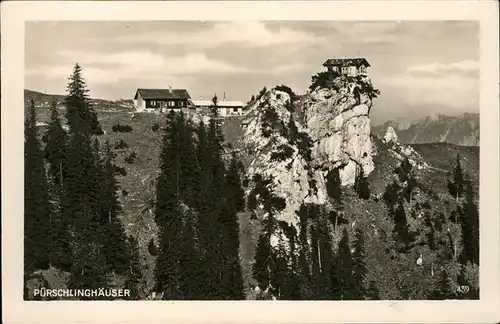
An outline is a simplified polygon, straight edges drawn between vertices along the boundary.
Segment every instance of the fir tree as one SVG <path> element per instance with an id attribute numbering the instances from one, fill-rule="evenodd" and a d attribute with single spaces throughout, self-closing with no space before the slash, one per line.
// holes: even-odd
<path id="1" fill-rule="evenodd" d="M 464 264 L 469 261 L 479 266 L 479 213 L 477 205 L 475 201 L 474 189 L 470 180 L 467 180 L 465 190 L 465 201 L 461 209 L 462 236 L 463 238 L 462 263 Z"/>
<path id="2" fill-rule="evenodd" d="M 242 168 L 235 155 L 233 155 L 227 172 L 225 181 L 226 197 L 226 205 L 223 211 L 221 219 L 222 238 L 221 247 L 224 258 L 223 278 L 222 278 L 225 289 L 224 295 L 229 299 L 243 299 L 243 286 L 242 273 L 239 255 L 239 226 L 237 213 L 244 210 L 244 192 L 241 186 L 241 181 L 239 173 Z"/>
<path id="3" fill-rule="evenodd" d="M 327 190 L 328 196 L 332 198 L 337 205 L 341 205 L 341 183 L 339 171 L 339 167 L 334 169 L 328 172 L 326 181 L 327 183 Z"/>
<path id="4" fill-rule="evenodd" d="M 114 273 L 125 274 L 129 267 L 130 254 L 125 233 L 118 216 L 122 209 L 117 196 L 118 187 L 115 176 L 116 168 L 113 162 L 114 156 L 108 141 L 106 141 L 104 149 L 104 156 L 101 167 L 102 169 L 103 180 L 100 187 L 101 191 L 100 197 L 101 201 L 101 220 L 104 226 L 103 247 L 103 252 L 109 270 Z"/>
<path id="5" fill-rule="evenodd" d="M 408 250 L 413 239 L 408 226 L 406 214 L 402 203 L 399 203 L 394 214 L 394 220 L 395 224 L 394 229 L 394 234 L 395 240 L 399 243 L 399 251 L 406 251 Z"/>
<path id="6" fill-rule="evenodd" d="M 447 272 L 443 269 L 440 273 L 440 278 L 435 288 L 432 292 L 429 299 L 438 300 L 452 299 L 455 297 L 454 294 L 454 290 L 452 284 L 448 275 Z"/>
<path id="7" fill-rule="evenodd" d="M 353 299 L 362 300 L 368 294 L 365 290 L 365 279 L 367 271 L 365 260 L 364 237 L 362 230 L 358 227 L 355 232 L 355 237 L 353 259 L 353 272 L 354 286 L 355 290 L 353 294 Z"/>
<path id="8" fill-rule="evenodd" d="M 51 258 L 53 265 L 63 270 L 69 271 L 71 264 L 71 239 L 69 233 L 69 223 L 64 211 L 65 201 L 66 197 L 63 184 L 66 172 L 66 150 L 68 138 L 67 134 L 63 128 L 61 122 L 57 109 L 57 101 L 53 100 L 51 107 L 51 113 L 50 120 L 47 131 L 43 138 L 45 145 L 44 154 L 49 167 L 48 171 L 50 183 L 50 192 L 53 204 L 52 215 L 52 228 L 51 232 L 54 238 L 54 245 Z"/>
<path id="9" fill-rule="evenodd" d="M 127 240 L 127 245 L 128 251 L 127 253 L 130 257 L 128 264 L 128 266 L 124 288 L 130 290 L 130 300 L 136 300 L 140 299 L 141 295 L 141 290 L 140 292 L 142 275 L 141 268 L 139 249 L 137 240 L 130 236 Z"/>
<path id="10" fill-rule="evenodd" d="M 455 198 L 457 203 L 458 203 L 459 198 L 465 194 L 466 189 L 466 185 L 463 171 L 461 166 L 459 153 L 456 156 L 456 161 L 453 172 L 453 181 L 448 180 L 448 190 L 451 196 Z"/>
<path id="11" fill-rule="evenodd" d="M 24 184 L 25 188 L 24 209 L 24 269 L 26 274 L 37 269 L 47 269 L 50 264 L 50 256 L 53 251 L 53 237 L 50 236 L 52 223 L 47 181 L 45 171 L 42 152 L 38 138 L 38 132 L 36 126 L 36 117 L 35 102 L 31 100 L 25 122 L 25 132 L 24 165 L 25 175 Z"/>
<path id="12" fill-rule="evenodd" d="M 103 134 L 102 130 L 98 121 L 97 116 L 88 96 L 88 89 L 86 88 L 86 84 L 82 75 L 82 68 L 77 62 L 74 67 L 72 75 L 69 78 L 69 83 L 67 87 L 67 91 L 68 93 L 64 101 L 66 108 L 66 115 L 70 129 L 74 133 L 81 133 L 89 135 L 93 134 L 98 135 Z"/>
<path id="13" fill-rule="evenodd" d="M 369 199 L 370 195 L 370 191 L 369 184 L 368 180 L 364 173 L 363 167 L 359 166 L 357 166 L 357 171 L 355 181 L 355 190 L 359 198 L 366 200 Z"/>
<path id="14" fill-rule="evenodd" d="M 395 169 L 395 173 L 397 174 L 400 181 L 404 186 L 403 194 L 407 201 L 411 204 L 412 200 L 412 195 L 414 190 L 418 184 L 414 173 L 413 168 L 408 158 L 404 158 L 399 167 Z"/>
<path id="15" fill-rule="evenodd" d="M 367 292 L 367 296 L 369 300 L 380 300 L 380 294 L 377 285 L 375 281 L 371 280 L 372 281 L 369 281 Z"/>
<path id="16" fill-rule="evenodd" d="M 340 299 L 343 300 L 351 300 L 355 298 L 355 293 L 356 289 L 355 284 L 355 280 L 353 276 L 353 261 L 349 244 L 349 240 L 348 233 L 346 228 L 344 228 L 343 235 L 338 245 L 337 260 L 336 264 L 338 276 L 335 280 L 338 280 L 339 286 L 338 284 Z"/>
<path id="17" fill-rule="evenodd" d="M 162 293 L 165 299 L 182 299 L 182 293 L 180 290 L 180 268 L 179 261 L 181 257 L 181 240 L 182 226 L 179 185 L 181 170 L 179 156 L 179 126 L 175 119 L 175 113 L 171 110 L 167 117 L 167 126 L 165 130 L 160 157 L 160 173 L 157 180 L 156 191 L 155 220 L 160 230 L 160 252 L 157 259 L 155 271 L 156 287 L 156 291 Z"/>
<path id="18" fill-rule="evenodd" d="M 69 288 L 83 288 L 106 287 L 106 263 L 103 248 L 105 231 L 103 226 L 100 199 L 102 175 L 97 158 L 96 145 L 92 140 L 92 135 L 102 132 L 95 113 L 89 102 L 86 86 L 82 76 L 80 67 L 77 63 L 68 85 L 68 94 L 65 100 L 66 114 L 70 131 L 66 153 L 67 171 L 63 183 L 65 191 L 64 218 L 68 220 L 72 241 L 73 260 Z"/>

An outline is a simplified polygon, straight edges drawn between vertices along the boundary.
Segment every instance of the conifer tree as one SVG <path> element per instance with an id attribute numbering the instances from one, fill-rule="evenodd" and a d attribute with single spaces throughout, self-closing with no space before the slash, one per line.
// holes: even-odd
<path id="1" fill-rule="evenodd" d="M 355 190 L 359 198 L 366 200 L 369 199 L 370 195 L 370 190 L 368 180 L 364 173 L 363 167 L 359 166 L 357 166 L 357 168 L 358 172 L 356 173 L 355 184 Z"/>
<path id="2" fill-rule="evenodd" d="M 129 237 L 127 241 L 128 253 L 127 253 L 130 257 L 128 264 L 128 268 L 127 279 L 125 283 L 124 288 L 130 290 L 130 299 L 135 300 L 140 299 L 140 289 L 142 274 L 141 270 L 140 257 L 137 240 L 133 237 Z"/>
<path id="3" fill-rule="evenodd" d="M 407 201 L 411 204 L 412 200 L 412 194 L 415 188 L 418 184 L 413 169 L 412 165 L 409 160 L 409 159 L 405 157 L 398 168 L 395 169 L 395 173 L 397 174 L 400 181 L 404 186 L 403 194 Z"/>
<path id="4" fill-rule="evenodd" d="M 24 159 L 25 176 L 24 183 L 25 188 L 24 209 L 24 269 L 26 274 L 37 269 L 45 269 L 49 267 L 50 263 L 50 255 L 53 250 L 53 239 L 50 235 L 51 231 L 51 209 L 48 192 L 48 188 L 43 159 L 43 156 L 38 137 L 38 132 L 36 126 L 36 117 L 35 102 L 31 100 L 25 122 L 25 136 Z"/>
<path id="5" fill-rule="evenodd" d="M 121 222 L 118 218 L 118 214 L 122 211 L 117 195 L 118 187 L 115 176 L 116 168 L 114 164 L 114 155 L 107 140 L 104 147 L 104 157 L 100 166 L 102 170 L 102 182 L 100 187 L 101 217 L 102 224 L 104 228 L 103 245 L 103 252 L 109 270 L 114 273 L 122 274 L 126 274 L 129 267 L 129 261 L 131 257 L 129 253 L 129 249 L 127 245 L 127 239 L 123 228 Z"/>
<path id="6" fill-rule="evenodd" d="M 461 209 L 462 236 L 463 238 L 462 263 L 464 264 L 469 261 L 479 266 L 479 213 L 477 205 L 475 201 L 474 189 L 470 180 L 465 181 L 465 195 L 466 193 L 465 201 Z"/>
<path id="7" fill-rule="evenodd" d="M 62 191 L 66 160 L 65 151 L 67 143 L 67 134 L 63 128 L 61 122 L 57 108 L 57 101 L 53 100 L 50 111 L 51 113 L 47 131 L 44 137 L 45 147 L 44 151 L 46 159 L 49 165 L 49 175 L 56 195 L 59 196 Z"/>
<path id="8" fill-rule="evenodd" d="M 222 239 L 221 246 L 224 257 L 223 276 L 222 280 L 225 287 L 224 295 L 229 299 L 243 299 L 243 286 L 242 273 L 239 255 L 239 226 L 237 213 L 243 211 L 245 202 L 244 197 L 244 192 L 241 186 L 241 181 L 239 173 L 242 167 L 233 153 L 226 176 L 225 182 L 226 198 L 226 205 L 223 211 L 221 219 Z"/>
<path id="9" fill-rule="evenodd" d="M 156 291 L 162 293 L 165 299 L 182 299 L 182 293 L 180 290 L 180 268 L 179 263 L 182 248 L 180 235 L 182 232 L 182 226 L 179 184 L 181 170 L 179 156 L 179 126 L 176 122 L 176 117 L 174 112 L 171 110 L 167 117 L 167 125 L 163 139 L 162 147 L 160 155 L 160 173 L 157 180 L 156 189 L 155 220 L 160 230 L 160 250 L 155 269 Z"/>
<path id="10" fill-rule="evenodd" d="M 453 181 L 448 180 L 448 190 L 451 196 L 455 198 L 457 203 L 458 203 L 459 198 L 465 194 L 466 189 L 466 185 L 463 171 L 461 165 L 460 160 L 460 156 L 458 153 L 456 156 L 456 161 L 453 172 Z"/>
<path id="11" fill-rule="evenodd" d="M 340 241 L 338 246 L 337 259 L 336 265 L 338 273 L 338 277 L 336 278 L 339 282 L 339 294 L 341 300 L 351 300 L 355 298 L 355 290 L 356 292 L 355 281 L 353 275 L 353 261 L 349 244 L 349 240 L 348 233 L 346 228 L 344 228 L 343 235 Z"/>
<path id="12" fill-rule="evenodd" d="M 97 118 L 97 115 L 89 99 L 85 81 L 82 75 L 82 68 L 77 62 L 74 67 L 73 72 L 69 78 L 69 83 L 67 87 L 67 95 L 64 101 L 66 108 L 66 116 L 68 120 L 68 124 L 72 132 L 80 132 L 88 135 L 92 134 L 99 135 L 103 133 Z"/>
<path id="13" fill-rule="evenodd" d="M 360 300 L 364 299 L 367 294 L 365 290 L 365 279 L 367 272 L 365 260 L 364 237 L 362 230 L 358 227 L 355 232 L 354 251 L 353 256 L 353 272 L 354 286 L 355 290 L 353 293 L 353 299 Z"/>
<path id="14" fill-rule="evenodd" d="M 50 192 L 52 200 L 52 226 L 51 233 L 54 238 L 52 256 L 52 263 L 57 267 L 63 270 L 69 271 L 71 264 L 71 239 L 69 233 L 69 223 L 64 210 L 66 196 L 63 185 L 66 172 L 66 150 L 68 138 L 66 131 L 63 129 L 57 109 L 57 101 L 53 100 L 50 111 L 51 111 L 50 120 L 47 131 L 43 138 L 45 145 L 44 153 L 48 166 L 48 178 L 50 181 Z"/>
<path id="15" fill-rule="evenodd" d="M 339 167 L 334 169 L 328 172 L 327 177 L 327 190 L 328 196 L 332 198 L 337 205 L 341 205 L 341 183 L 339 171 Z"/>
<path id="16" fill-rule="evenodd" d="M 73 260 L 69 288 L 90 288 L 106 286 L 106 264 L 103 252 L 103 230 L 99 198 L 102 175 L 97 159 L 95 143 L 92 142 L 92 135 L 100 132 L 100 126 L 95 112 L 89 103 L 86 86 L 81 73 L 81 67 L 77 64 L 71 76 L 68 86 L 68 94 L 65 100 L 66 114 L 70 131 L 66 152 L 67 172 L 63 182 L 65 193 L 64 218 L 68 220 L 72 237 Z"/>
<path id="17" fill-rule="evenodd" d="M 409 248 L 412 241 L 412 236 L 409 230 L 406 214 L 402 203 L 400 202 L 396 208 L 394 215 L 394 220 L 395 224 L 394 229 L 394 235 L 395 239 L 398 243 L 400 251 L 405 251 Z"/>
<path id="18" fill-rule="evenodd" d="M 430 295 L 430 299 L 437 300 L 453 299 L 454 297 L 454 288 L 453 290 L 452 284 L 448 275 L 447 272 L 443 269 L 440 273 L 439 281 L 438 281 L 437 285 Z"/>
<path id="19" fill-rule="evenodd" d="M 372 281 L 369 281 L 367 292 L 367 296 L 369 300 L 380 300 L 380 294 L 377 286 L 375 282 L 376 281 L 370 280 Z"/>

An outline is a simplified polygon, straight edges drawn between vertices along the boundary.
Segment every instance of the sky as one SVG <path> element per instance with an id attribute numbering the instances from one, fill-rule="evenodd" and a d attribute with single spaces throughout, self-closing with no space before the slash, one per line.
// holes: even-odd
<path id="1" fill-rule="evenodd" d="M 437 114 L 454 115 L 466 112 L 479 112 L 479 24 L 471 21 L 378 21 L 374 22 L 352 21 L 339 22 L 323 21 L 232 21 L 74 22 L 26 22 L 25 47 L 25 89 L 64 95 L 68 78 L 76 61 L 80 64 L 92 97 L 112 100 L 133 98 L 136 88 L 186 88 L 193 99 L 210 99 L 215 92 L 220 98 L 225 93 L 227 100 L 247 101 L 263 87 L 270 88 L 280 84 L 286 84 L 299 94 L 305 93 L 314 74 L 324 70 L 322 64 L 326 59 L 336 57 L 365 57 L 371 65 L 368 72 L 374 87 L 382 92 L 374 102 L 371 111 L 372 122 L 376 124 L 395 119 L 410 119 Z"/>

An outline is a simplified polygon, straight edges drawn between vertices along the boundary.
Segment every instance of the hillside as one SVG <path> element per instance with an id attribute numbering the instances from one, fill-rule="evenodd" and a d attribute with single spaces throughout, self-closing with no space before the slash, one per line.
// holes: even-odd
<path id="1" fill-rule="evenodd" d="M 51 94 L 47 94 L 36 91 L 25 89 L 24 92 L 24 97 L 25 107 L 27 107 L 31 98 L 37 103 L 37 107 L 44 108 L 49 108 L 54 99 L 61 107 L 65 97 L 64 95 Z M 112 110 L 129 111 L 133 110 L 133 104 L 132 100 L 125 100 L 123 99 L 115 101 L 100 99 L 91 98 L 91 103 L 99 110 Z"/>
<path id="2" fill-rule="evenodd" d="M 381 125 L 372 127 L 373 133 L 381 138 L 385 133 L 388 127 L 394 127 L 399 139 L 403 143 L 415 144 L 422 143 L 435 143 L 444 142 L 458 145 L 469 146 L 479 146 L 479 114 L 474 114 L 466 113 L 459 116 L 451 116 L 439 115 L 431 117 L 426 117 L 418 120 L 402 122 L 400 121 L 388 121 Z"/>
<path id="3" fill-rule="evenodd" d="M 447 183 L 453 170 L 456 155 L 459 154 L 464 171 L 471 177 L 477 202 L 479 166 L 479 148 L 442 143 L 405 145 L 399 142 L 388 142 L 371 135 L 370 112 L 378 94 L 368 78 L 337 78 L 329 85 L 316 86 L 309 94 L 299 97 L 284 88 L 272 89 L 262 94 L 249 105 L 246 116 L 225 119 L 222 126 L 227 150 L 235 149 L 245 167 L 243 177 L 248 207 L 239 215 L 240 235 L 240 256 L 247 299 L 288 299 L 268 289 L 262 289 L 252 270 L 257 243 L 264 230 L 263 225 L 272 213 L 278 224 L 270 234 L 270 247 L 293 267 L 299 256 L 296 250 L 311 251 L 313 244 L 326 244 L 334 254 L 345 230 L 352 239 L 357 229 L 364 233 L 367 271 L 366 280 L 375 284 L 380 299 L 427 299 L 432 295 L 439 279 L 435 273 L 447 273 L 454 286 L 461 284 L 458 256 L 462 247 L 460 228 L 451 217 L 458 204 L 448 192 Z M 147 247 L 152 240 L 157 245 L 158 228 L 154 220 L 155 185 L 158 172 L 160 146 L 165 117 L 161 115 L 131 112 L 124 109 L 108 109 L 113 102 L 93 100 L 104 134 L 98 138 L 101 144 L 108 140 L 115 149 L 117 165 L 125 170 L 117 178 L 120 188 L 118 192 L 123 211 L 120 217 L 127 234 L 138 239 L 142 274 L 140 293 L 142 299 L 149 298 L 154 291 L 154 276 L 155 258 Z M 397 241 L 390 235 L 395 226 L 384 197 L 388 186 L 398 181 L 395 171 L 406 158 L 410 162 L 417 184 L 412 196 L 401 204 L 414 240 L 403 253 L 396 248 Z M 266 202 L 258 193 L 259 179 L 270 179 L 266 189 L 277 199 L 283 199 L 284 205 L 274 209 L 265 209 Z M 360 169 L 368 178 L 370 193 L 368 200 L 360 198 L 354 188 Z M 338 181 L 341 186 L 341 206 L 330 196 L 331 186 L 328 179 L 335 170 L 339 172 Z M 477 289 L 477 268 L 468 267 L 466 280 L 473 288 Z M 315 206 L 326 211 L 304 219 L 300 212 Z M 37 109 L 39 123 L 48 122 L 48 108 Z M 306 252 L 307 272 L 315 265 L 314 253 Z M 130 125 L 131 132 L 114 132 L 113 125 Z M 327 236 L 320 241 L 315 235 L 317 227 L 327 229 Z M 317 299 L 307 286 L 299 299 Z M 318 218 L 337 214 L 335 221 L 328 219 L 321 227 Z M 415 261 L 420 254 L 426 259 L 423 267 L 415 267 Z M 47 100 L 51 97 L 28 91 L 27 96 L 38 95 L 39 101 Z M 430 239 L 441 241 L 439 249 L 430 245 Z M 439 231 L 427 222 L 440 224 Z M 121 141 L 125 143 L 126 147 L 114 146 Z M 404 189 L 397 194 L 404 198 Z M 198 119 L 199 115 L 193 115 L 189 118 Z M 54 287 L 61 283 L 48 283 Z M 399 183 L 402 189 L 407 183 Z"/>

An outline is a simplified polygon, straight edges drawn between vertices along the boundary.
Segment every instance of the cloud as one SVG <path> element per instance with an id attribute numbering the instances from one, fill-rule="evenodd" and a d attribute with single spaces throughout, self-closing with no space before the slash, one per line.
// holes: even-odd
<path id="1" fill-rule="evenodd" d="M 440 104 L 461 107 L 474 107 L 478 105 L 479 93 L 478 63 L 474 61 L 461 61 L 450 63 L 440 63 L 424 64 L 411 66 L 403 73 L 394 75 L 381 79 L 380 82 L 393 88 L 391 91 L 396 91 L 398 95 L 403 96 L 408 103 L 417 105 L 422 104 Z"/>
<path id="2" fill-rule="evenodd" d="M 411 75 L 417 76 L 428 77 L 449 77 L 455 75 L 462 77 L 469 78 L 467 77 L 477 78 L 479 74 L 479 64 L 477 61 L 469 60 L 464 61 L 456 62 L 446 64 L 440 63 L 436 63 L 420 65 L 412 66 L 408 68 L 406 72 Z"/>
<path id="3" fill-rule="evenodd" d="M 193 45 L 199 48 L 211 48 L 219 46 L 223 44 L 234 43 L 260 47 L 265 47 L 275 45 L 307 43 L 317 42 L 319 36 L 307 32 L 295 30 L 281 25 L 274 29 L 268 28 L 265 22 L 253 21 L 233 21 L 231 22 L 216 22 L 211 28 L 207 28 L 187 31 L 173 28 L 164 28 L 136 34 L 116 37 L 105 40 L 108 41 L 122 43 L 150 43 L 162 45 Z"/>

